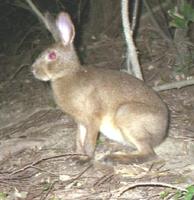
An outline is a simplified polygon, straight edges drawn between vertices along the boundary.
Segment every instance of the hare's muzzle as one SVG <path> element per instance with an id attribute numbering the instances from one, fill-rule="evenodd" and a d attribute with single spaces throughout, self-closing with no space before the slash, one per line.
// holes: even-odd
<path id="1" fill-rule="evenodd" d="M 47 75 L 43 69 L 37 67 L 36 64 L 37 63 L 34 63 L 31 68 L 32 74 L 33 72 L 34 77 L 42 81 L 49 81 L 50 79 L 48 75 Z"/>
<path id="2" fill-rule="evenodd" d="M 36 76 L 36 71 L 34 67 L 33 66 L 32 64 L 31 69 L 31 70 L 34 76 Z"/>
<path id="3" fill-rule="evenodd" d="M 31 67 L 31 70 L 34 76 L 34 77 L 39 79 L 38 76 L 38 71 L 37 73 L 38 70 L 34 67 L 34 63 Z"/>

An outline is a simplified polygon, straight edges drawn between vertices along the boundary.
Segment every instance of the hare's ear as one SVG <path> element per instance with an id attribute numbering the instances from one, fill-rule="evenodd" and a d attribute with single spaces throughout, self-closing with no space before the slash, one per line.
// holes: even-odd
<path id="1" fill-rule="evenodd" d="M 61 39 L 64 45 L 67 45 L 72 43 L 74 39 L 75 35 L 75 31 L 74 26 L 69 15 L 67 14 L 68 13 L 62 12 L 58 15 L 58 17 L 56 21 L 56 25 L 60 33 Z"/>
<path id="2" fill-rule="evenodd" d="M 60 33 L 56 25 L 55 20 L 52 15 L 48 12 L 46 12 L 44 16 L 44 20 L 45 18 L 44 22 L 47 29 L 49 30 L 53 37 L 56 42 L 60 41 L 61 40 Z"/>

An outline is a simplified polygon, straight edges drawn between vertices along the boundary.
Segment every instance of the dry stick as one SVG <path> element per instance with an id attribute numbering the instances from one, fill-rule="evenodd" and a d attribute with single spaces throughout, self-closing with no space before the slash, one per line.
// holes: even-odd
<path id="1" fill-rule="evenodd" d="M 187 190 L 183 188 L 170 184 L 162 182 L 138 182 L 140 183 L 135 183 L 130 185 L 126 187 L 124 187 L 124 188 L 118 195 L 118 197 L 122 196 L 125 192 L 131 189 L 138 187 L 143 187 L 152 186 L 161 187 L 165 187 L 174 189 L 178 190 L 182 192 L 187 192 Z"/>
<path id="2" fill-rule="evenodd" d="M 138 78 L 142 80 L 143 80 L 143 77 L 140 66 L 137 56 L 137 54 L 135 46 L 133 40 L 132 32 L 130 28 L 129 16 L 128 5 L 128 0 L 122 0 L 121 3 L 121 7 L 122 21 L 124 34 L 126 42 L 127 48 L 127 69 L 128 73 L 135 75 Z M 130 67 L 130 62 L 132 66 L 132 70 Z"/>
<path id="3" fill-rule="evenodd" d="M 153 87 L 154 90 L 157 91 L 161 91 L 173 89 L 179 89 L 183 87 L 189 86 L 194 84 L 194 79 L 189 79 L 191 80 L 186 80 L 178 81 L 174 82 L 161 85 Z"/>
<path id="4" fill-rule="evenodd" d="M 18 170 L 14 171 L 11 173 L 9 174 L 12 175 L 13 175 L 20 172 L 32 167 L 44 161 L 57 158 L 71 156 L 86 156 L 82 154 L 77 154 L 69 153 L 70 154 L 55 155 L 57 156 L 48 157 L 40 159 L 31 163 L 32 164 L 27 165 L 24 167 Z"/>

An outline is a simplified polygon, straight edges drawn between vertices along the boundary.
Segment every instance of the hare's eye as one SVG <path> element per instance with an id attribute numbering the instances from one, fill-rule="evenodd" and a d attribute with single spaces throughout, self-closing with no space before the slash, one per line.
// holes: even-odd
<path id="1" fill-rule="evenodd" d="M 57 56 L 56 54 L 57 53 L 53 51 L 49 53 L 48 56 L 49 60 L 55 60 Z"/>

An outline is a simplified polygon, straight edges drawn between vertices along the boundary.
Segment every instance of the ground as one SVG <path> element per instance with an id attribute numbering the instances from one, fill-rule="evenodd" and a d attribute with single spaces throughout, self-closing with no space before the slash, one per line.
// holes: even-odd
<path id="1" fill-rule="evenodd" d="M 24 58 L 10 57 L 1 54 L 0 65 L 2 69 L 0 76 L 0 151 L 0 199 L 24 199 L 28 200 L 35 199 L 60 199 L 64 200 L 77 199 L 111 199 L 154 200 L 161 199 L 161 194 L 164 193 L 164 199 L 173 199 L 175 194 L 178 194 L 178 189 L 174 189 L 170 186 L 179 187 L 183 190 L 194 182 L 194 114 L 193 110 L 194 106 L 194 86 L 160 92 L 161 98 L 165 101 L 169 108 L 170 112 L 170 118 L 168 136 L 164 142 L 156 150 L 159 159 L 139 165 L 135 164 L 131 165 L 119 165 L 115 166 L 103 164 L 99 159 L 105 154 L 113 150 L 121 150 L 126 148 L 101 136 L 96 151 L 96 159 L 92 162 L 81 163 L 76 162 L 74 153 L 75 141 L 76 125 L 70 117 L 63 113 L 55 106 L 49 84 L 41 82 L 35 79 L 32 74 L 29 66 L 22 66 L 25 64 L 32 64 L 24 62 Z M 169 82 L 173 79 L 173 70 L 170 65 L 171 55 L 167 45 L 160 39 L 156 38 L 151 43 L 149 40 L 149 49 L 142 35 L 138 40 L 138 48 L 140 53 L 141 61 L 146 83 L 151 86 L 164 83 Z M 86 53 L 84 58 L 85 62 L 100 67 L 106 67 L 118 70 L 123 66 L 124 49 L 122 38 L 112 40 L 105 37 L 100 42 L 96 41 L 87 46 Z M 143 185 L 128 187 L 132 184 L 141 183 L 145 183 Z M 158 182 L 162 185 L 148 185 L 153 182 Z M 170 184 L 167 188 L 165 183 Z"/>

